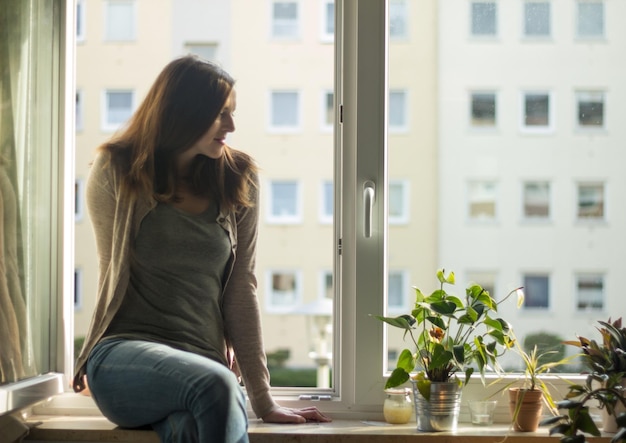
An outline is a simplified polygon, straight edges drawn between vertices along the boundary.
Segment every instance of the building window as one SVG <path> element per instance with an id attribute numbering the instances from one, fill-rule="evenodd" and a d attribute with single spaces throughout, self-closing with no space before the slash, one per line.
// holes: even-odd
<path id="1" fill-rule="evenodd" d="M 82 286 L 82 269 L 78 268 L 75 268 L 74 273 L 74 310 L 78 310 L 82 309 L 83 305 Z"/>
<path id="2" fill-rule="evenodd" d="M 108 0 L 105 4 L 105 40 L 113 42 L 124 41 L 133 41 L 136 37 L 136 6 L 134 0 Z"/>
<path id="3" fill-rule="evenodd" d="M 267 310 L 274 313 L 290 311 L 301 303 L 301 276 L 298 271 L 288 270 L 271 270 L 266 273 L 266 281 L 267 287 L 266 292 L 267 296 L 265 305 Z"/>
<path id="4" fill-rule="evenodd" d="M 522 126 L 525 131 L 530 131 L 543 132 L 551 130 L 552 120 L 551 111 L 551 96 L 549 92 L 534 91 L 523 93 L 522 106 Z"/>
<path id="5" fill-rule="evenodd" d="M 269 199 L 267 219 L 268 223 L 283 224 L 289 224 L 300 223 L 302 220 L 299 183 L 295 181 L 286 181 L 275 180 L 270 183 L 269 190 Z"/>
<path id="6" fill-rule="evenodd" d="M 578 206 L 577 217 L 582 220 L 603 219 L 605 218 L 605 193 L 604 184 L 600 183 L 583 183 L 578 185 Z"/>
<path id="7" fill-rule="evenodd" d="M 409 222 L 409 186 L 407 181 L 401 180 L 390 180 L 388 186 L 388 210 L 389 208 L 388 220 L 389 224 L 405 224 Z"/>
<path id="8" fill-rule="evenodd" d="M 332 181 L 328 180 L 323 182 L 321 186 L 321 190 L 320 195 L 321 195 L 320 210 L 320 222 L 324 224 L 330 224 L 333 222 L 334 200 L 334 189 Z"/>
<path id="9" fill-rule="evenodd" d="M 576 28 L 576 36 L 581 39 L 600 38 L 604 37 L 605 31 L 605 15 L 604 0 L 578 0 L 577 3 Z"/>
<path id="10" fill-rule="evenodd" d="M 84 42 L 86 34 L 85 32 L 86 20 L 86 11 L 85 13 L 86 4 L 85 0 L 76 0 L 76 42 L 80 43 Z"/>
<path id="11" fill-rule="evenodd" d="M 470 117 L 471 126 L 483 128 L 488 127 L 495 127 L 496 123 L 496 94 L 492 92 L 471 92 Z"/>
<path id="12" fill-rule="evenodd" d="M 400 40 L 408 38 L 408 28 L 407 23 L 408 15 L 407 4 L 406 0 L 389 0 L 389 38 L 392 40 Z"/>
<path id="13" fill-rule="evenodd" d="M 200 43 L 199 42 L 195 43 L 187 42 L 184 47 L 187 53 L 196 55 L 205 60 L 213 61 L 217 61 L 217 54 L 218 44 L 214 42 Z"/>
<path id="14" fill-rule="evenodd" d="M 321 32 L 321 42 L 331 42 L 334 40 L 335 20 L 335 11 L 334 0 L 321 0 L 322 10 L 322 19 L 320 22 L 322 27 Z"/>
<path id="15" fill-rule="evenodd" d="M 546 181 L 530 181 L 523 184 L 523 217 L 526 219 L 548 219 L 550 216 L 550 183 Z"/>
<path id="16" fill-rule="evenodd" d="M 577 123 L 579 128 L 592 129 L 600 129 L 604 128 L 604 93 L 597 91 L 581 91 L 576 93 L 577 109 Z"/>
<path id="17" fill-rule="evenodd" d="M 408 304 L 408 296 L 411 294 L 406 271 L 390 270 L 388 273 L 388 293 L 387 302 L 389 313 L 398 313 L 406 311 Z"/>
<path id="18" fill-rule="evenodd" d="M 334 95 L 332 90 L 325 90 L 322 95 L 322 121 L 321 128 L 322 132 L 332 132 L 334 124 Z"/>
<path id="19" fill-rule="evenodd" d="M 300 99 L 299 92 L 295 91 L 272 91 L 270 95 L 270 131 L 275 132 L 293 132 L 298 130 L 300 126 Z"/>
<path id="20" fill-rule="evenodd" d="M 83 221 L 84 213 L 84 179 L 75 179 L 74 200 L 74 208 L 75 222 Z"/>
<path id="21" fill-rule="evenodd" d="M 549 276 L 544 274 L 527 274 L 523 276 L 524 296 L 524 308 L 530 308 L 547 309 L 549 306 Z"/>
<path id="22" fill-rule="evenodd" d="M 299 37 L 299 19 L 298 2 L 294 1 L 272 1 L 272 7 L 271 34 L 274 39 L 295 39 Z"/>
<path id="23" fill-rule="evenodd" d="M 114 131 L 121 127 L 131 116 L 134 110 L 134 91 L 130 90 L 107 90 L 104 94 L 104 108 L 102 126 L 102 130 L 109 132 Z"/>
<path id="24" fill-rule="evenodd" d="M 471 181 L 468 185 L 468 215 L 471 220 L 483 221 L 496 220 L 497 211 L 497 184 L 492 181 Z"/>
<path id="25" fill-rule="evenodd" d="M 576 275 L 576 301 L 578 310 L 602 310 L 604 306 L 605 293 L 604 288 L 604 275 L 597 273 L 580 273 Z"/>
<path id="26" fill-rule="evenodd" d="M 388 125 L 389 131 L 396 132 L 402 132 L 407 130 L 407 109 L 408 105 L 407 94 L 405 90 L 389 90 L 389 121 Z"/>
<path id="27" fill-rule="evenodd" d="M 321 272 L 320 282 L 321 281 L 320 287 L 322 293 L 320 299 L 333 299 L 334 297 L 333 272 L 329 270 L 325 270 Z"/>
<path id="28" fill-rule="evenodd" d="M 471 282 L 477 283 L 495 299 L 498 300 L 501 298 L 496 293 L 496 288 L 495 284 L 496 278 L 496 272 L 476 271 L 468 271 L 467 274 L 467 280 L 468 284 Z"/>
<path id="29" fill-rule="evenodd" d="M 496 2 L 490 1 L 473 1 L 471 4 L 471 35 L 476 37 L 495 36 L 497 33 L 497 6 Z"/>
<path id="30" fill-rule="evenodd" d="M 524 36 L 529 37 L 549 37 L 551 32 L 551 7 L 550 2 L 542 1 L 526 1 L 524 4 Z"/>
<path id="31" fill-rule="evenodd" d="M 84 119 L 83 92 L 79 89 L 76 90 L 75 99 L 76 103 L 75 104 L 75 130 L 78 132 L 83 131 Z"/>

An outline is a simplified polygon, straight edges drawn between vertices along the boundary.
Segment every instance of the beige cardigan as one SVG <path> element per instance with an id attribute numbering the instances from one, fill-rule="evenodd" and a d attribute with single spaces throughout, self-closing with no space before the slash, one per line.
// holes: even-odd
<path id="1" fill-rule="evenodd" d="M 99 268 L 98 296 L 96 306 L 82 351 L 77 359 L 73 387 L 78 392 L 86 389 L 83 378 L 87 359 L 91 350 L 100 339 L 120 306 L 128 285 L 130 251 L 142 220 L 157 203 L 151 198 L 134 198 L 119 194 L 121 175 L 109 162 L 109 154 L 103 153 L 96 157 L 87 182 L 86 195 L 87 205 L 95 234 Z M 258 204 L 250 208 L 244 208 L 236 212 L 220 213 L 217 221 L 229 234 L 232 251 L 227 270 L 227 278 L 221 304 L 226 337 L 233 351 L 253 409 L 257 417 L 263 417 L 278 407 L 269 393 L 269 377 L 261 332 L 260 316 L 256 292 L 255 262 L 258 220 Z M 255 191 L 254 202 L 258 201 L 258 191 Z M 225 354 L 225 360 L 230 362 L 229 356 Z"/>

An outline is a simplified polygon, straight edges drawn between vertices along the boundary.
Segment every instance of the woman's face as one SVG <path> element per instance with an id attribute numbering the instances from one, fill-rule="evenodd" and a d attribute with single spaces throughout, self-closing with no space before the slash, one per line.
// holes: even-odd
<path id="1" fill-rule="evenodd" d="M 236 106 L 236 95 L 233 88 L 220 113 L 214 122 L 205 133 L 186 153 L 191 156 L 199 155 L 204 155 L 208 157 L 216 159 L 222 157 L 227 134 L 235 131 L 234 114 Z"/>

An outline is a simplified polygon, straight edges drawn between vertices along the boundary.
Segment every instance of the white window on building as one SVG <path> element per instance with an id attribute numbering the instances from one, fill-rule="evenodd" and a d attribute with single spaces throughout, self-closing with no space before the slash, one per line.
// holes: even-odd
<path id="1" fill-rule="evenodd" d="M 409 183 L 405 180 L 389 180 L 388 189 L 388 207 L 389 211 L 388 216 L 388 220 L 389 224 L 405 224 L 409 222 Z"/>
<path id="2" fill-rule="evenodd" d="M 321 128 L 322 132 L 332 132 L 334 123 L 334 95 L 332 90 L 325 90 L 322 94 L 322 103 L 321 110 L 322 108 Z"/>
<path id="3" fill-rule="evenodd" d="M 497 35 L 497 3 L 494 1 L 471 1 L 471 35 L 474 37 L 489 37 Z"/>
<path id="4" fill-rule="evenodd" d="M 539 309 L 547 309 L 550 305 L 550 279 L 548 274 L 536 273 L 528 273 L 523 276 L 524 298 L 524 308 Z"/>
<path id="5" fill-rule="evenodd" d="M 548 132 L 552 130 L 553 121 L 552 112 L 552 98 L 550 93 L 545 91 L 527 91 L 522 94 L 522 108 L 521 112 L 522 120 L 522 130 L 526 132 Z"/>
<path id="6" fill-rule="evenodd" d="M 322 9 L 321 14 L 322 19 L 320 20 L 321 26 L 321 36 L 320 38 L 322 42 L 333 42 L 334 38 L 335 22 L 335 13 L 334 0 L 321 0 L 321 5 Z"/>
<path id="7" fill-rule="evenodd" d="M 105 3 L 105 40 L 113 42 L 124 41 L 132 41 L 136 39 L 136 7 L 135 0 L 107 0 Z"/>
<path id="8" fill-rule="evenodd" d="M 214 61 L 218 61 L 217 57 L 218 43 L 214 42 L 187 42 L 184 46 L 187 53 L 196 55 L 205 60 Z"/>
<path id="9" fill-rule="evenodd" d="M 604 0 L 577 0 L 576 23 L 576 36 L 581 39 L 592 39 L 603 38 L 605 35 L 605 9 Z"/>
<path id="10" fill-rule="evenodd" d="M 75 180 L 74 199 L 74 210 L 75 222 L 83 221 L 84 216 L 84 186 L 85 182 L 84 179 L 79 178 Z"/>
<path id="11" fill-rule="evenodd" d="M 82 309 L 83 305 L 82 282 L 82 277 L 83 271 L 79 268 L 75 268 L 74 271 L 74 310 L 78 310 Z"/>
<path id="12" fill-rule="evenodd" d="M 403 40 L 408 38 L 408 28 L 407 24 L 408 14 L 408 6 L 406 0 L 390 0 L 389 5 L 389 38 L 392 40 Z"/>
<path id="13" fill-rule="evenodd" d="M 268 223 L 279 224 L 291 224 L 300 223 L 302 220 L 300 192 L 300 186 L 297 181 L 285 180 L 274 180 L 270 182 L 269 191 L 269 200 L 267 218 Z"/>
<path id="14" fill-rule="evenodd" d="M 291 270 L 269 270 L 266 274 L 266 294 L 265 306 L 268 312 L 284 312 L 289 311 L 300 304 L 302 299 L 302 289 L 301 275 L 299 271 Z"/>
<path id="15" fill-rule="evenodd" d="M 600 273 L 580 273 L 576 275 L 576 301 L 578 310 L 600 310 L 604 309 L 605 292 L 604 275 Z"/>
<path id="16" fill-rule="evenodd" d="M 408 123 L 408 99 L 406 90 L 393 89 L 389 91 L 389 120 L 388 127 L 390 132 L 403 132 L 407 131 Z"/>
<path id="17" fill-rule="evenodd" d="M 477 180 L 468 182 L 468 216 L 470 220 L 477 221 L 495 221 L 497 214 L 497 184 L 493 181 L 487 181 Z"/>
<path id="18" fill-rule="evenodd" d="M 323 270 L 320 275 L 320 282 L 321 294 L 320 299 L 334 299 L 334 293 L 333 274 L 331 270 Z"/>
<path id="19" fill-rule="evenodd" d="M 76 42 L 81 43 L 85 41 L 86 35 L 86 29 L 85 31 L 86 23 L 86 14 L 85 7 L 86 9 L 86 4 L 85 0 L 76 0 Z"/>
<path id="20" fill-rule="evenodd" d="M 523 21 L 524 36 L 531 38 L 543 38 L 551 36 L 551 5 L 549 1 L 541 1 L 527 0 L 524 4 L 524 23 Z"/>
<path id="21" fill-rule="evenodd" d="M 84 119 L 83 93 L 81 89 L 76 89 L 75 99 L 76 103 L 75 104 L 75 130 L 78 132 L 83 131 Z"/>
<path id="22" fill-rule="evenodd" d="M 577 126 L 581 129 L 603 129 L 605 124 L 605 118 L 604 114 L 605 110 L 604 101 L 605 103 L 604 93 L 600 91 L 579 91 L 576 93 L 577 111 Z"/>
<path id="23" fill-rule="evenodd" d="M 496 105 L 496 92 L 482 91 L 480 92 L 470 92 L 470 126 L 477 128 L 491 128 L 495 127 L 497 122 Z"/>
<path id="24" fill-rule="evenodd" d="M 106 90 L 104 93 L 104 110 L 102 114 L 102 131 L 111 132 L 116 130 L 126 122 L 131 117 L 134 110 L 134 91 L 130 90 Z"/>
<path id="25" fill-rule="evenodd" d="M 295 132 L 299 130 L 301 122 L 300 119 L 300 95 L 298 91 L 272 91 L 270 94 L 269 130 L 272 132 Z"/>
<path id="26" fill-rule="evenodd" d="M 320 214 L 319 212 L 320 223 L 325 224 L 330 224 L 333 222 L 334 200 L 334 190 L 333 183 L 330 179 L 322 182 L 321 186 L 320 197 Z"/>
<path id="27" fill-rule="evenodd" d="M 580 220 L 605 220 L 605 188 L 603 183 L 578 183 L 578 190 L 577 218 Z"/>
<path id="28" fill-rule="evenodd" d="M 297 1 L 273 1 L 271 5 L 271 36 L 275 39 L 286 39 L 284 40 L 297 39 L 299 36 L 299 5 Z"/>
<path id="29" fill-rule="evenodd" d="M 468 284 L 472 282 L 477 283 L 495 299 L 499 300 L 506 294 L 500 294 L 496 293 L 496 273 L 488 271 L 468 271 L 466 280 Z"/>
<path id="30" fill-rule="evenodd" d="M 411 297 L 411 301 L 413 301 L 414 294 L 408 281 L 407 272 L 402 270 L 388 270 L 388 309 L 390 314 L 397 313 L 405 313 L 409 306 L 409 297 Z"/>
<path id="31" fill-rule="evenodd" d="M 524 219 L 543 220 L 550 218 L 550 183 L 546 181 L 528 181 L 523 183 L 523 206 L 522 213 Z"/>

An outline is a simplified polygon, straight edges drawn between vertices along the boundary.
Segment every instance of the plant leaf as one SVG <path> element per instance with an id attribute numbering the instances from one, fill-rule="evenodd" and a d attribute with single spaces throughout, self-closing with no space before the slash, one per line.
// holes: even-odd
<path id="1" fill-rule="evenodd" d="M 385 389 L 391 388 L 399 386 L 404 383 L 409 379 L 409 374 L 401 368 L 396 368 L 391 374 L 387 381 L 385 385 Z"/>

